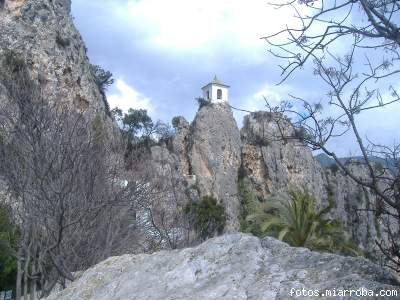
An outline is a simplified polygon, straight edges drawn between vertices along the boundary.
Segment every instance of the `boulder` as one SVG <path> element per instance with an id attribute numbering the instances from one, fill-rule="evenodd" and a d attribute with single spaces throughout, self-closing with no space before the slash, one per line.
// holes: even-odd
<path id="1" fill-rule="evenodd" d="M 296 297 L 290 293 L 325 294 L 324 299 L 359 299 L 355 293 L 367 292 L 376 294 L 383 290 L 400 295 L 399 281 L 389 272 L 363 258 L 347 257 L 332 254 L 313 252 L 307 249 L 291 247 L 284 243 L 269 237 L 261 240 L 253 236 L 238 233 L 225 235 L 211 239 L 196 247 L 170 251 L 162 251 L 154 254 L 128 255 L 110 258 L 86 271 L 66 289 L 51 295 L 46 300 L 93 300 L 170 299 L 263 299 L 267 300 L 282 299 L 315 299 L 318 297 L 306 296 Z M 398 297 L 382 297 L 374 296 L 367 299 L 398 299 Z M 345 291 L 349 294 L 343 297 L 336 297 Z M 326 289 L 331 292 L 332 296 L 327 295 Z"/>

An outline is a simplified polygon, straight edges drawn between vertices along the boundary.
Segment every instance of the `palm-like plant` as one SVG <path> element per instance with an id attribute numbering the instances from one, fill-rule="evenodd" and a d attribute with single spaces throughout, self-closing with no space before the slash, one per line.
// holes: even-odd
<path id="1" fill-rule="evenodd" d="M 306 247 L 315 250 L 331 252 L 336 252 L 353 255 L 360 255 L 357 247 L 352 241 L 349 234 L 345 231 L 340 221 L 326 218 L 326 214 L 330 211 L 331 205 L 319 211 L 316 210 L 315 199 L 306 191 L 291 189 L 288 193 L 288 197 L 280 196 L 271 197 L 268 202 L 259 203 L 254 212 L 250 214 L 246 217 L 246 221 L 251 224 L 250 231 L 260 236 L 273 236 L 295 247 Z"/>

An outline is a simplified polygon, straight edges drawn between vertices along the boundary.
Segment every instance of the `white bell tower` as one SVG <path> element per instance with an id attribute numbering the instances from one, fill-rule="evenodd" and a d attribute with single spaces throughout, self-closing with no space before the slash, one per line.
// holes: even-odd
<path id="1" fill-rule="evenodd" d="M 218 81 L 217 76 L 215 76 L 213 80 L 213 81 L 206 85 L 202 88 L 203 94 L 203 98 L 208 101 L 212 103 L 221 103 L 228 102 L 228 94 L 229 86 L 223 83 L 219 80 Z"/>

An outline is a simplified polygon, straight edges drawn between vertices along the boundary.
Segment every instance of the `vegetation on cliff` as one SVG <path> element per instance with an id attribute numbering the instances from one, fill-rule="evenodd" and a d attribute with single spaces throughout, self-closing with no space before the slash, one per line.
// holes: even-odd
<path id="1" fill-rule="evenodd" d="M 122 253 L 127 247 L 121 242 L 133 239 L 133 234 L 128 228 L 130 213 L 128 199 L 138 199 L 137 182 L 133 181 L 126 185 L 116 184 L 120 181 L 117 175 L 118 161 L 112 159 L 112 151 L 119 151 L 117 146 L 107 142 L 106 133 L 104 129 L 104 118 L 97 116 L 92 119 L 64 103 L 54 103 L 47 100 L 43 91 L 44 83 L 40 74 L 37 78 L 32 75 L 26 62 L 11 50 L 1 59 L 0 76 L 1 90 L 7 97 L 1 104 L 0 123 L 0 174 L 7 188 L 5 203 L 12 201 L 12 210 L 13 220 L 20 231 L 20 237 L 16 243 L 15 255 L 17 263 L 16 294 L 18 300 L 22 294 L 34 293 L 36 286 L 40 286 L 42 295 L 48 295 L 56 284 L 64 285 L 67 280 L 74 280 L 73 272 L 86 268 L 104 259 L 113 253 Z"/>
<path id="2" fill-rule="evenodd" d="M 295 130 L 301 128 L 304 134 L 296 137 L 313 150 L 319 150 L 334 160 L 338 169 L 355 183 L 364 189 L 368 189 L 374 195 L 368 200 L 367 211 L 376 214 L 380 222 L 385 224 L 382 234 L 373 241 L 384 256 L 386 266 L 400 273 L 400 195 L 399 191 L 400 173 L 400 144 L 394 135 L 389 142 L 382 142 L 379 135 L 371 136 L 363 132 L 363 117 L 373 118 L 375 113 L 384 108 L 393 109 L 400 103 L 400 90 L 393 83 L 399 80 L 400 64 L 398 58 L 400 54 L 399 22 L 400 10 L 397 0 L 380 1 L 376 0 L 330 1 L 303 0 L 297 2 L 291 1 L 275 4 L 276 8 L 293 10 L 297 24 L 268 34 L 265 39 L 271 47 L 270 52 L 283 63 L 279 65 L 282 78 L 281 83 L 295 77 L 300 71 L 302 78 L 308 69 L 315 76 L 312 83 L 323 88 L 326 99 L 316 101 L 307 97 L 292 96 L 278 105 L 267 103 L 267 107 L 270 111 L 277 112 L 275 120 L 277 127 L 285 121 L 279 115 L 289 116 L 295 121 L 292 125 Z M 342 136 L 352 136 L 356 150 L 361 157 L 358 161 L 363 167 L 367 176 L 360 176 L 360 168 L 355 168 L 341 160 L 332 145 L 350 142 Z M 375 168 L 377 158 L 383 162 L 383 168 Z M 286 132 L 281 132 L 282 138 L 295 138 Z"/>
<path id="3" fill-rule="evenodd" d="M 361 253 L 339 220 L 335 220 L 327 217 L 332 207 L 330 206 L 318 211 L 316 207 L 315 199 L 308 192 L 297 189 L 292 189 L 288 191 L 288 195 L 280 194 L 270 197 L 264 201 L 259 201 L 255 195 L 246 184 L 243 179 L 240 185 L 240 192 L 243 206 L 242 223 L 242 230 L 246 232 L 250 232 L 260 237 L 271 236 L 275 237 L 295 247 L 304 247 L 314 250 L 353 255 L 360 255 Z"/>
<path id="4" fill-rule="evenodd" d="M 220 204 L 218 204 L 216 199 L 208 196 L 204 196 L 200 202 L 192 202 L 188 204 L 185 209 L 185 212 L 188 216 L 190 224 L 191 222 L 194 228 L 202 241 L 212 237 L 217 234 L 221 234 L 225 228 L 226 220 L 226 216 L 224 207 Z"/>

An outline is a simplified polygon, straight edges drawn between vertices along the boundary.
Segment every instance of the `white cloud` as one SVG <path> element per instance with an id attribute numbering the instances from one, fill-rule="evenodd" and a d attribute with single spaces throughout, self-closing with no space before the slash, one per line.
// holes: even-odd
<path id="1" fill-rule="evenodd" d="M 262 89 L 255 93 L 251 99 L 249 99 L 250 105 L 250 107 L 255 100 L 257 104 L 259 102 L 265 103 L 264 99 L 265 99 L 272 105 L 278 105 L 282 100 L 287 99 L 287 95 L 290 89 L 287 85 L 282 85 L 277 88 L 277 86 L 269 85 L 270 84 L 265 84 Z"/>
<path id="2" fill-rule="evenodd" d="M 304 89 L 300 90 L 295 88 L 288 84 L 273 85 L 266 83 L 261 86 L 258 91 L 248 97 L 242 101 L 242 106 L 246 109 L 251 111 L 260 110 L 265 110 L 265 98 L 271 106 L 275 106 L 279 105 L 281 101 L 286 100 L 291 101 L 294 106 L 297 102 L 293 100 L 290 96 L 291 95 L 312 101 L 317 101 L 320 95 L 316 92 Z"/>
<path id="3" fill-rule="evenodd" d="M 252 85 L 260 83 L 258 87 L 251 91 L 247 84 L 236 84 L 235 88 L 242 90 L 247 96 L 236 99 L 232 97 L 232 105 L 251 111 L 265 109 L 264 95 L 272 104 L 278 104 L 282 99 L 287 99 L 289 93 L 313 101 L 324 100 L 326 114 L 337 114 L 338 110 L 326 104 L 327 97 L 324 89 L 308 77 L 308 69 L 301 70 L 292 79 L 290 86 L 286 83 L 279 86 L 265 84 L 265 72 L 259 72 L 257 68 L 270 70 L 269 78 L 273 78 L 278 70 L 271 55 L 265 54 L 268 47 L 261 37 L 288 26 L 295 26 L 297 22 L 291 9 L 283 10 L 276 10 L 267 3 L 272 1 L 282 3 L 282 0 L 253 0 L 249 1 L 237 0 L 104 0 L 100 1 L 74 0 L 73 5 L 87 31 L 92 39 L 93 47 L 100 45 L 100 49 L 93 49 L 101 59 L 98 63 L 110 63 L 109 67 L 118 77 L 127 78 L 117 80 L 108 97 L 111 107 L 117 106 L 127 111 L 129 107 L 147 109 L 154 114 L 156 109 L 158 114 L 179 114 L 191 104 L 179 102 L 175 99 L 189 98 L 198 92 L 189 90 L 193 85 L 189 79 L 215 73 L 219 74 L 221 69 L 232 78 L 251 77 Z M 400 112 L 400 105 L 394 105 L 386 108 L 363 113 L 357 118 L 363 135 L 387 141 L 392 137 L 398 136 L 398 116 Z M 346 42 L 335 43 L 334 49 L 336 53 L 344 54 L 348 48 Z M 168 83 L 156 86 L 162 97 L 158 96 L 151 84 L 145 85 L 155 80 Z M 127 84 L 131 74 L 135 74 L 133 87 Z M 137 78 L 140 78 L 142 92 L 137 91 Z M 352 142 L 350 140 L 339 147 L 347 149 Z M 317 26 L 312 31 L 319 32 L 322 28 Z M 235 116 L 242 117 L 244 113 L 235 112 Z M 166 85 L 180 88 L 166 89 Z M 102 48 L 109 53 L 99 53 Z M 116 70 L 126 72 L 118 74 Z M 153 100 L 147 96 L 152 94 Z M 399 81 L 393 79 L 391 83 Z"/>
<path id="4" fill-rule="evenodd" d="M 125 25 L 129 26 L 128 30 L 134 30 L 141 33 L 144 42 L 152 46 L 165 48 L 169 50 L 187 50 L 200 49 L 204 51 L 209 47 L 234 47 L 243 48 L 259 45 L 265 47 L 264 43 L 260 38 L 285 27 L 289 23 L 300 22 L 293 17 L 293 10 L 286 8 L 277 11 L 264 0 L 252 0 L 251 2 L 239 0 L 205 0 L 201 1 L 193 0 L 140 0 L 136 1 L 128 1 L 125 5 L 113 6 L 114 12 Z"/>
<path id="5" fill-rule="evenodd" d="M 287 85 L 282 85 L 278 86 L 267 84 L 263 84 L 258 90 L 258 91 L 251 95 L 249 95 L 237 101 L 239 110 L 240 109 L 253 112 L 262 110 L 266 110 L 266 104 L 265 99 L 273 106 L 279 105 L 282 100 L 286 99 L 291 87 Z M 238 110 L 234 110 L 234 116 L 240 126 L 242 125 L 242 121 L 244 116 L 248 113 L 243 111 Z"/>
<path id="6" fill-rule="evenodd" d="M 114 92 L 110 93 L 107 97 L 111 108 L 117 107 L 126 112 L 129 108 L 140 109 L 146 109 L 151 114 L 154 110 L 154 106 L 149 98 L 145 96 L 130 86 L 122 79 L 117 79 L 114 88 Z"/>

